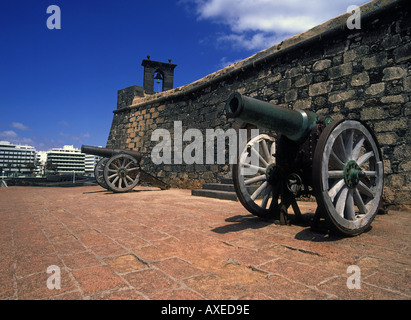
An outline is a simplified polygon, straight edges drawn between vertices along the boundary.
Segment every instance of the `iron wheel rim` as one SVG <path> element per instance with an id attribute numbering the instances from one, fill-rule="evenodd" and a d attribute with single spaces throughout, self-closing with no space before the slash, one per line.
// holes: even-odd
<path id="1" fill-rule="evenodd" d="M 104 169 L 104 178 L 106 183 L 111 190 L 118 193 L 127 192 L 134 188 L 138 184 L 139 180 L 140 172 L 140 167 L 138 161 L 133 157 L 127 154 L 118 154 L 118 155 L 111 157 L 107 162 Z"/>
<path id="2" fill-rule="evenodd" d="M 279 190 L 280 186 L 279 181 L 270 181 L 267 175 L 268 168 L 275 166 L 275 139 L 265 134 L 262 134 L 250 139 L 239 155 L 237 163 L 233 165 L 233 180 L 236 193 L 243 206 L 251 213 L 260 217 L 270 217 L 278 206 Z M 251 164 L 250 154 L 253 153 L 259 158 L 259 164 L 257 167 Z M 247 175 L 246 173 L 250 173 L 250 169 L 258 171 L 254 174 Z"/>
<path id="3" fill-rule="evenodd" d="M 332 229 L 340 233 L 351 235 L 359 234 L 368 228 L 378 211 L 382 195 L 383 185 L 383 163 L 380 149 L 376 138 L 370 129 L 364 124 L 358 121 L 349 120 L 331 123 L 324 131 L 320 138 L 315 151 L 313 166 L 313 178 L 317 201 L 325 214 L 325 218 L 329 221 Z M 351 173 L 351 177 L 347 173 Z"/>

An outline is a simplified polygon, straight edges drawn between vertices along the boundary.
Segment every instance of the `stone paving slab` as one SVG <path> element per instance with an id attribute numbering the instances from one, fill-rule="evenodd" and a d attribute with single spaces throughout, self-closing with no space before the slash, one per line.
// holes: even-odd
<path id="1" fill-rule="evenodd" d="M 255 300 L 290 299 L 298 300 L 383 299 L 407 300 L 411 299 L 411 256 L 410 239 L 411 212 L 392 211 L 385 215 L 378 215 L 369 231 L 358 236 L 342 238 L 313 232 L 308 224 L 283 226 L 274 221 L 263 220 L 251 215 L 237 202 L 191 196 L 191 190 L 172 189 L 163 191 L 153 188 L 138 187 L 126 194 L 114 194 L 98 187 L 63 188 L 13 187 L 0 189 L 0 299 L 12 300 L 39 299 L 67 300 L 71 299 L 196 300 Z M 356 266 L 360 289 L 348 289 L 347 283 L 354 274 L 346 271 L 352 265 Z M 301 211 L 308 219 L 315 211 L 315 202 L 299 202 Z M 56 287 L 58 274 L 56 270 L 60 271 L 60 288 Z"/>

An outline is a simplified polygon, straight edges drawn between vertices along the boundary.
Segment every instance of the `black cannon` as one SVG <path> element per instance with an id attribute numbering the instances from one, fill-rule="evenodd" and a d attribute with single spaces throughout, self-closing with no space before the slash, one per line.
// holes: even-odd
<path id="1" fill-rule="evenodd" d="M 94 168 L 94 173 L 97 183 L 102 187 L 108 190 L 119 193 L 127 192 L 131 190 L 140 182 L 144 182 L 163 189 L 170 189 L 169 185 L 165 183 L 148 173 L 142 170 L 140 166 L 141 156 L 139 152 L 125 149 L 114 149 L 82 145 L 81 152 L 84 153 L 102 157 Z"/>
<path id="2" fill-rule="evenodd" d="M 235 93 L 226 102 L 226 117 L 242 119 L 247 124 L 277 132 L 275 139 L 269 134 L 262 134 L 251 138 L 240 152 L 237 163 L 233 167 L 233 181 L 238 198 L 245 208 L 253 214 L 262 217 L 271 217 L 278 218 L 282 224 L 289 224 L 288 207 L 292 207 L 296 220 L 303 219 L 296 198 L 315 196 L 318 205 L 312 224 L 318 227 L 322 217 L 326 222 L 329 230 L 348 235 L 355 235 L 363 232 L 369 227 L 380 208 L 383 188 L 383 165 L 381 151 L 374 133 L 364 122 L 352 120 L 333 121 L 330 117 L 320 117 L 313 112 L 302 110 L 292 110 Z M 250 158 L 254 154 L 258 156 L 258 165 L 252 163 Z"/>

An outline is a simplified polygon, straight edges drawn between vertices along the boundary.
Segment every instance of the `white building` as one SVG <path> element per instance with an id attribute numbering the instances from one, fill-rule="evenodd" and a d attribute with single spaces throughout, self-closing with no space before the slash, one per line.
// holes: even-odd
<path id="1" fill-rule="evenodd" d="M 83 154 L 79 149 L 75 148 L 71 145 L 66 145 L 62 148 L 54 148 L 47 151 L 37 151 L 34 147 L 26 145 L 14 145 L 7 141 L 0 141 L 0 176 L 29 176 L 34 173 L 39 174 L 45 174 L 45 171 L 54 172 L 61 174 L 72 174 L 72 173 L 94 175 L 94 167 L 101 158 L 96 156 Z"/>
<path id="2" fill-rule="evenodd" d="M 37 154 L 37 161 L 39 164 L 40 165 L 45 166 L 47 161 L 47 152 L 45 151 L 38 151 Z"/>
<path id="3" fill-rule="evenodd" d="M 94 169 L 96 165 L 98 162 L 102 157 L 86 154 L 85 157 L 85 174 L 88 175 L 94 176 Z"/>
<path id="4" fill-rule="evenodd" d="M 67 173 L 72 173 L 85 174 L 85 154 L 80 151 L 79 149 L 75 148 L 71 145 L 66 145 L 62 148 L 53 148 L 47 152 L 47 162 L 46 169 L 49 171 L 55 171 L 62 174 Z"/>
<path id="5" fill-rule="evenodd" d="M 37 154 L 37 159 L 36 161 L 38 174 L 43 175 L 45 174 L 45 168 L 47 160 L 47 152 L 45 151 L 38 151 Z"/>
<path id="6" fill-rule="evenodd" d="M 7 141 L 0 141 L 0 175 L 5 176 L 24 176 L 31 175 L 36 168 L 36 151 L 34 147 L 25 145 L 14 145 Z"/>

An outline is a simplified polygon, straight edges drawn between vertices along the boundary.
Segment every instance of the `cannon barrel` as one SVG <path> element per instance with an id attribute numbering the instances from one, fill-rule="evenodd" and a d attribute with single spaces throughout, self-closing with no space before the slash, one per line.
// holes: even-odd
<path id="1" fill-rule="evenodd" d="M 127 154 L 133 157 L 139 162 L 141 161 L 141 156 L 139 152 L 131 150 L 124 149 L 110 148 L 106 148 L 91 146 L 82 145 L 81 148 L 81 152 L 84 153 L 102 157 L 106 158 L 110 158 L 115 155 L 123 153 L 123 154 Z"/>
<path id="2" fill-rule="evenodd" d="M 305 140 L 314 125 L 319 118 L 316 114 L 310 111 L 298 110 L 300 109 L 293 110 L 242 95 L 237 92 L 231 95 L 226 104 L 226 114 L 228 118 L 238 118 L 248 123 L 268 129 L 284 135 L 291 140 L 297 142 L 301 142 Z"/>

